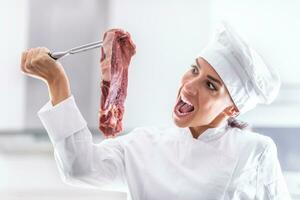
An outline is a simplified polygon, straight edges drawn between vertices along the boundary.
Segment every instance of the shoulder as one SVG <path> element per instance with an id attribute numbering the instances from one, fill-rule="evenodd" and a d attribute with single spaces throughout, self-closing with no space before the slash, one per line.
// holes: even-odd
<path id="1" fill-rule="evenodd" d="M 249 129 L 242 130 L 237 128 L 229 128 L 231 129 L 230 132 L 231 137 L 234 137 L 234 139 L 237 143 L 237 145 L 239 145 L 242 147 L 252 147 L 252 149 L 257 149 L 261 151 L 262 151 L 267 148 L 272 148 L 276 147 L 275 143 L 274 143 L 273 139 L 268 136 L 262 134 Z"/>
<path id="2" fill-rule="evenodd" d="M 231 129 L 229 132 L 228 136 L 230 140 L 234 146 L 234 149 L 238 152 L 240 159 L 245 161 L 247 163 L 258 164 L 265 153 L 266 151 L 277 152 L 276 144 L 274 143 L 273 139 L 268 136 L 263 135 L 259 133 L 249 129 L 243 130 L 236 128 L 229 128 Z"/>

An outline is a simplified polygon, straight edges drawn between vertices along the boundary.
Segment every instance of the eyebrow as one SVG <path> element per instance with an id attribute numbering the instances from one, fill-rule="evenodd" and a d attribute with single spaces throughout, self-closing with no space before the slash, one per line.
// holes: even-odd
<path id="1" fill-rule="evenodd" d="M 213 77 L 209 75 L 206 76 L 213 81 L 217 82 L 221 87 L 222 85 L 222 83 L 217 79 L 216 79 Z"/>
<path id="2" fill-rule="evenodd" d="M 208 78 L 213 81 L 216 82 L 221 86 L 224 84 L 220 83 L 222 82 L 212 76 L 211 75 L 207 75 Z M 195 59 L 196 64 L 200 71 L 201 67 L 202 68 L 200 64 L 199 64 L 197 59 Z"/>
<path id="3" fill-rule="evenodd" d="M 196 60 L 195 58 L 196 65 L 199 69 L 200 70 L 202 68 L 198 62 L 197 58 Z"/>

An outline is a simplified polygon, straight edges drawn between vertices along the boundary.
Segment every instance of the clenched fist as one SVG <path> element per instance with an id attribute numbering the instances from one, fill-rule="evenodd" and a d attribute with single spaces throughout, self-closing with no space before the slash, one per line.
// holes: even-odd
<path id="1" fill-rule="evenodd" d="M 26 51 L 25 50 L 22 54 L 21 63 L 21 70 L 27 75 L 36 78 L 40 79 L 48 83 L 50 83 L 63 76 L 66 76 L 65 72 L 61 64 L 50 57 L 48 54 L 50 52 L 49 49 L 45 48 L 33 48 Z"/>
<path id="2" fill-rule="evenodd" d="M 33 48 L 23 52 L 21 60 L 21 71 L 25 73 L 26 75 L 43 80 L 48 86 L 50 96 L 53 105 L 57 104 L 71 95 L 70 87 L 68 78 L 61 64 L 50 57 L 48 54 L 50 51 L 46 48 L 42 48 Z"/>

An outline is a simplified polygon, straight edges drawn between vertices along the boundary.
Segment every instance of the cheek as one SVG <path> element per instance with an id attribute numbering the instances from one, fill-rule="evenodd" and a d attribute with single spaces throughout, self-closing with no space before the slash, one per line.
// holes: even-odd
<path id="1" fill-rule="evenodd" d="M 226 107 L 224 102 L 223 101 L 219 99 L 215 99 L 211 98 L 203 108 L 202 113 L 204 112 L 205 116 L 206 114 L 208 118 L 213 119 L 221 113 L 225 108 Z"/>
<path id="2" fill-rule="evenodd" d="M 214 108 L 212 102 L 207 99 L 200 99 L 199 102 L 199 106 L 194 118 L 193 121 L 200 124 L 207 124 L 211 121 L 212 121 L 215 116 L 215 113 Z"/>
<path id="3" fill-rule="evenodd" d="M 202 91 L 201 96 L 198 101 L 198 108 L 199 112 L 203 113 L 204 112 L 209 112 L 212 108 L 212 101 L 213 101 L 209 95 L 203 92 Z"/>
<path id="4" fill-rule="evenodd" d="M 199 104 L 197 114 L 197 118 L 204 118 L 209 121 L 210 120 L 211 120 L 221 113 L 223 108 L 219 99 L 216 100 L 215 97 L 214 97 L 207 93 L 203 93 L 202 92 L 203 96 L 199 98 L 198 102 Z"/>

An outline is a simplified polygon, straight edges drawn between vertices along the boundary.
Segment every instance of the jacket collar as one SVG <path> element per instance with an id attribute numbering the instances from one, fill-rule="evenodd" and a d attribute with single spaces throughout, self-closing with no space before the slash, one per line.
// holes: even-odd
<path id="1" fill-rule="evenodd" d="M 194 140 L 205 141 L 209 141 L 217 139 L 226 133 L 226 132 L 228 128 L 227 121 L 223 121 L 218 127 L 213 128 L 209 128 L 203 132 L 203 133 L 199 135 L 197 139 L 193 138 L 193 136 L 189 128 L 190 127 L 180 128 L 183 130 L 184 136 L 190 137 L 190 138 Z"/>

